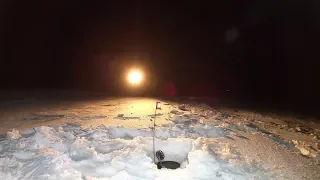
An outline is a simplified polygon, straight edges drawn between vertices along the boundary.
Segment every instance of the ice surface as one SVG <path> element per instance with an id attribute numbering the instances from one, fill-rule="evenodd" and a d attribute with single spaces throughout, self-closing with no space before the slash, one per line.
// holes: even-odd
<path id="1" fill-rule="evenodd" d="M 175 170 L 164 169 L 158 170 L 153 160 L 152 136 L 154 131 L 149 127 L 153 124 L 154 108 L 154 99 L 149 101 L 144 99 L 124 100 L 116 99 L 112 102 L 100 101 L 92 101 L 63 106 L 60 102 L 55 108 L 35 109 L 28 113 L 15 112 L 10 116 L 3 116 L 2 119 L 11 119 L 5 122 L 5 126 L 0 127 L 3 135 L 0 135 L 0 178 L 5 179 L 137 179 L 320 179 L 320 166 L 313 163 L 320 159 L 318 138 L 311 139 L 315 136 L 320 137 L 317 129 L 310 131 L 306 126 L 285 124 L 272 120 L 273 124 L 265 117 L 252 113 L 226 111 L 221 109 L 215 110 L 205 105 L 170 103 L 163 106 L 162 110 L 157 112 L 155 133 L 156 139 L 156 150 L 162 150 L 165 154 L 165 159 L 180 162 L 182 167 Z M 107 104 L 115 104 L 115 106 L 104 106 Z"/>

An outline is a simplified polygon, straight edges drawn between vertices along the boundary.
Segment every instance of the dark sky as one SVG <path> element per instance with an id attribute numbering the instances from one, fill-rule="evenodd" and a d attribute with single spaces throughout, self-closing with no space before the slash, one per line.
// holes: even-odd
<path id="1" fill-rule="evenodd" d="M 45 88 L 91 90 L 116 92 L 122 87 L 120 79 L 122 70 L 132 65 L 141 64 L 148 71 L 149 85 L 149 93 L 154 93 L 167 84 L 172 84 L 177 90 L 177 95 L 202 95 L 235 97 L 265 103 L 290 105 L 297 104 L 315 107 L 319 97 L 319 26 L 320 6 L 316 0 L 304 1 L 247 0 L 243 1 L 231 0 L 202 3 L 196 1 L 184 2 L 131 0 L 133 1 L 45 1 L 3 0 L 0 5 L 1 11 L 1 43 L 1 87 L 5 89 L 30 89 Z"/>

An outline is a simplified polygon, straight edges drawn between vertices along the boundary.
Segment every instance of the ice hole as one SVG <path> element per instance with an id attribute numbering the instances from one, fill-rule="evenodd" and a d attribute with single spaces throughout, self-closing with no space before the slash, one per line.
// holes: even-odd
<path id="1" fill-rule="evenodd" d="M 149 156 L 158 167 L 160 169 L 162 164 L 162 168 L 174 169 L 181 168 L 185 168 L 188 163 L 188 155 L 189 153 L 192 149 L 192 145 L 193 139 L 183 138 L 169 138 L 166 140 L 155 139 L 155 152 L 153 149 L 153 139 L 151 138 L 143 138 L 141 143 L 146 145 L 144 147 L 147 152 L 147 156 Z M 161 165 L 157 157 L 154 158 L 154 153 L 160 150 L 163 152 L 165 157 L 164 158 L 161 162 Z"/>

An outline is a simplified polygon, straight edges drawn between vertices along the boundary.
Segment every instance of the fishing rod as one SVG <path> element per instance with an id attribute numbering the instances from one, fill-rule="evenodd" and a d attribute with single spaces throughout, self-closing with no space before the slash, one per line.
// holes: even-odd
<path id="1" fill-rule="evenodd" d="M 153 125 L 153 151 L 154 159 L 154 163 L 156 163 L 155 159 L 156 155 L 155 146 L 155 134 L 156 120 L 157 110 L 161 110 L 161 102 L 156 102 L 155 114 L 153 122 L 154 122 Z"/>

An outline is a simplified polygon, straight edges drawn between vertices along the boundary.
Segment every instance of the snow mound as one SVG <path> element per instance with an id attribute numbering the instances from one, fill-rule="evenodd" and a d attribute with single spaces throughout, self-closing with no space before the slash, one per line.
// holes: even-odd
<path id="1" fill-rule="evenodd" d="M 212 127 L 208 128 L 199 124 L 191 127 L 186 127 L 180 124 L 167 127 L 162 127 L 157 129 L 156 134 L 155 149 L 164 151 L 165 157 L 164 161 L 175 161 L 180 163 L 182 167 L 175 170 L 165 169 L 158 170 L 153 160 L 153 146 L 152 131 L 149 129 L 130 129 L 115 127 L 108 128 L 103 126 L 94 128 L 82 129 L 76 126 L 60 127 L 48 127 L 44 126 L 36 128 L 32 131 L 28 131 L 21 133 L 16 130 L 8 131 L 5 141 L 0 142 L 0 176 L 4 179 L 117 179 L 254 179 L 254 174 L 247 172 L 244 168 L 231 166 L 227 162 L 220 159 L 215 154 L 205 143 L 206 137 L 219 137 L 224 134 L 222 129 Z M 20 136 L 27 133 L 26 137 Z"/>

